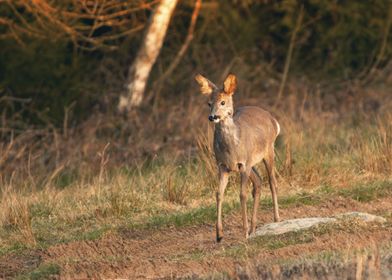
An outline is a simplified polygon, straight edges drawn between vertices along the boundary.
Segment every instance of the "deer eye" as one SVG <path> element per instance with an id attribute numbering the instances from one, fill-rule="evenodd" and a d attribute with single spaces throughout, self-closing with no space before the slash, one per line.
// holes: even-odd
<path id="1" fill-rule="evenodd" d="M 221 104 L 222 106 L 225 105 L 225 101 L 221 101 Z"/>
<path id="2" fill-rule="evenodd" d="M 210 102 L 208 102 L 208 106 L 211 107 L 212 105 L 212 103 Z"/>

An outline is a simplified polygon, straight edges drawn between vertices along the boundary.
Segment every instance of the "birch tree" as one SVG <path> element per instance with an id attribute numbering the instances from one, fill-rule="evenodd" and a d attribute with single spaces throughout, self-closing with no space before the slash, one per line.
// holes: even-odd
<path id="1" fill-rule="evenodd" d="M 164 40 L 170 21 L 178 0 L 161 0 L 151 17 L 149 25 L 146 32 L 141 46 L 133 63 L 130 67 L 128 73 L 128 79 L 126 85 L 127 93 L 120 97 L 118 108 L 120 112 L 128 111 L 135 107 L 140 106 L 143 99 L 147 81 L 151 70 L 158 56 Z"/>

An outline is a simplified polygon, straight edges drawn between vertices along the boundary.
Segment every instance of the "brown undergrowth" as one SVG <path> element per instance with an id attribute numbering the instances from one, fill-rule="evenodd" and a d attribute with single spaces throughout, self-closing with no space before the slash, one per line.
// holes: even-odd
<path id="1" fill-rule="evenodd" d="M 175 100 L 160 100 L 159 110 L 140 109 L 127 117 L 97 112 L 89 119 L 78 125 L 72 126 L 66 121 L 61 129 L 50 125 L 42 128 L 22 127 L 17 116 L 2 120 L 0 151 L 0 255 L 30 248 L 44 247 L 76 240 L 95 240 L 123 225 L 141 225 L 145 220 L 157 224 L 162 215 L 191 213 L 178 223 L 191 224 L 200 209 L 213 213 L 214 193 L 216 184 L 215 167 L 211 150 L 212 128 L 207 121 L 208 108 L 203 98 L 198 96 L 196 91 L 188 91 Z M 392 169 L 392 104 L 386 89 L 355 89 L 355 98 L 345 93 L 325 94 L 306 86 L 293 83 L 289 87 L 289 91 L 278 107 L 272 109 L 273 99 L 268 92 L 258 95 L 244 87 L 244 91 L 236 96 L 236 105 L 258 105 L 271 110 L 281 124 L 282 134 L 276 144 L 278 181 L 280 196 L 296 195 L 322 188 L 327 191 L 391 180 Z M 226 200 L 230 206 L 238 200 L 238 191 L 234 180 L 229 186 Z M 262 196 L 269 196 L 266 190 Z"/>

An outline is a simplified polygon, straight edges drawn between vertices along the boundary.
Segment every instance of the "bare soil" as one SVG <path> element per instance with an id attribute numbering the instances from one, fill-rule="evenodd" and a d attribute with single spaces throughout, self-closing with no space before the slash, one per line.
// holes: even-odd
<path id="1" fill-rule="evenodd" d="M 121 229 L 117 232 L 108 233 L 99 240 L 89 241 L 78 241 L 53 246 L 46 249 L 30 251 L 22 254 L 10 254 L 0 258 L 0 278 L 12 278 L 24 271 L 30 271 L 41 264 L 52 263 L 60 266 L 60 279 L 112 278 L 145 279 L 187 277 L 199 277 L 224 272 L 229 276 L 235 275 L 239 268 L 249 265 L 250 262 L 265 263 L 284 258 L 294 258 L 310 254 L 315 254 L 325 250 L 346 250 L 364 247 L 391 241 L 391 233 L 388 227 L 370 227 L 360 232 L 340 231 L 333 231 L 314 238 L 312 242 L 292 245 L 277 249 L 262 249 L 251 259 L 247 259 L 224 254 L 225 250 L 235 245 L 248 243 L 241 236 L 241 219 L 239 213 L 224 216 L 224 225 L 225 237 L 219 245 L 215 241 L 215 231 L 213 223 L 180 228 L 169 228 L 142 230 Z M 358 202 L 349 198 L 335 197 L 316 206 L 299 206 L 281 209 L 281 219 L 286 219 L 317 216 L 329 216 L 350 211 L 359 211 L 378 214 L 392 211 L 392 198 L 383 198 L 367 203 Z M 272 222 L 272 212 L 262 209 L 259 213 L 259 224 Z"/>

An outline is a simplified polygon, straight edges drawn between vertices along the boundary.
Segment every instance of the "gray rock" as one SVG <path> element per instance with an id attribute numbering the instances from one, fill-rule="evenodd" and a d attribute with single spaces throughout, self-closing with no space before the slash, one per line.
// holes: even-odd
<path id="1" fill-rule="evenodd" d="M 349 212 L 340 214 L 335 216 L 336 218 L 341 219 L 357 219 L 361 220 L 365 222 L 374 222 L 385 223 L 387 220 L 384 218 L 383 217 L 370 214 L 369 213 L 357 212 L 353 211 L 355 212 Z"/>
<path id="2" fill-rule="evenodd" d="M 288 220 L 276 223 L 265 224 L 256 230 L 250 237 L 251 238 L 258 236 L 271 235 L 278 235 L 290 232 L 293 232 L 307 229 L 320 224 L 330 223 L 337 222 L 342 219 L 359 219 L 365 222 L 378 222 L 382 223 L 386 222 L 386 219 L 382 217 L 366 213 L 358 212 L 349 212 L 330 217 L 315 217 L 295 219 Z"/>
<path id="3" fill-rule="evenodd" d="M 316 225 L 320 224 L 334 222 L 338 220 L 334 218 L 311 217 L 313 218 L 307 218 L 293 219 L 275 223 L 266 224 L 261 227 L 257 229 L 255 233 L 251 235 L 251 237 L 265 235 L 277 235 L 289 232 L 292 232 L 307 229 Z"/>

